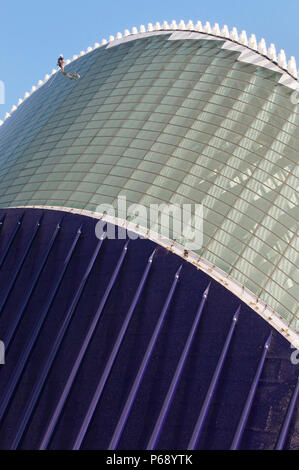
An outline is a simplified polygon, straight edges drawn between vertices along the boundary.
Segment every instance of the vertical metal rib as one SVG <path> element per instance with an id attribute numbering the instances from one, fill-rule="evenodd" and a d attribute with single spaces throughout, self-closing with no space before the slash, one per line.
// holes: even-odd
<path id="1" fill-rule="evenodd" d="M 21 270 L 27 255 L 33 243 L 36 236 L 38 230 L 39 230 L 41 222 L 43 216 L 41 216 L 41 217 L 36 224 L 34 228 L 28 243 L 18 263 L 8 284 L 8 288 L 6 292 L 1 300 L 0 307 L 0 312 L 2 311 L 4 307 L 12 289 L 17 278 Z"/>
<path id="2" fill-rule="evenodd" d="M 299 393 L 299 376 L 297 379 L 297 383 L 290 402 L 287 413 L 284 420 L 275 449 L 278 450 L 283 450 L 288 433 L 290 425 Z"/>
<path id="3" fill-rule="evenodd" d="M 48 374 L 55 358 L 74 313 L 92 268 L 102 245 L 104 236 L 98 241 L 98 242 L 81 281 L 79 287 L 67 312 L 65 318 L 53 345 L 40 376 L 33 389 L 33 391 L 25 409 L 21 422 L 11 446 L 13 450 L 17 448 L 22 438 L 29 420 L 40 395 L 41 392 Z"/>
<path id="4" fill-rule="evenodd" d="M 95 410 L 99 401 L 108 378 L 121 345 L 134 311 L 143 289 L 148 276 L 156 249 L 155 249 L 149 258 L 144 272 L 130 307 L 117 338 L 111 353 L 106 364 L 105 368 L 90 404 L 73 446 L 74 451 L 75 450 L 79 449 L 87 431 Z"/>
<path id="5" fill-rule="evenodd" d="M 240 311 L 240 305 L 233 317 L 230 329 L 228 334 L 223 348 L 219 359 L 208 390 L 203 404 L 197 421 L 191 438 L 188 445 L 188 450 L 193 450 L 195 449 L 202 432 L 210 406 L 212 402 L 218 383 L 227 354 L 233 335 Z"/>
<path id="6" fill-rule="evenodd" d="M 0 421 L 1 421 L 7 408 L 24 369 L 31 352 L 38 337 L 40 331 L 46 318 L 46 316 L 51 306 L 57 292 L 60 286 L 65 272 L 68 266 L 80 236 L 82 227 L 80 226 L 65 259 L 62 268 L 54 285 L 48 297 L 45 305 L 39 315 L 28 342 L 20 355 L 19 360 L 13 373 L 4 391 L 0 404 Z"/>
<path id="7" fill-rule="evenodd" d="M 180 379 L 182 374 L 185 363 L 188 356 L 195 333 L 202 314 L 203 309 L 206 302 L 210 286 L 210 283 L 206 289 L 205 289 L 190 332 L 183 351 L 168 391 L 158 418 L 151 436 L 147 445 L 147 450 L 154 450 L 158 441 L 166 418 Z"/>
<path id="8" fill-rule="evenodd" d="M 119 420 L 117 424 L 112 438 L 108 448 L 110 450 L 116 449 L 127 421 L 130 412 L 148 364 L 156 343 L 158 337 L 162 328 L 164 320 L 175 291 L 179 277 L 182 267 L 181 265 L 176 273 L 170 290 L 167 297 L 166 301 L 164 305 L 152 336 L 133 384 Z"/>
<path id="9" fill-rule="evenodd" d="M 0 268 L 1 268 L 3 264 L 11 246 L 19 229 L 21 225 L 22 220 L 24 216 L 24 212 L 19 219 L 13 231 L 10 236 L 6 246 L 1 256 L 0 257 Z"/>
<path id="10" fill-rule="evenodd" d="M 9 329 L 5 334 L 4 338 L 4 342 L 6 349 L 6 353 L 10 345 L 11 340 L 18 326 L 21 319 L 23 313 L 27 306 L 27 305 L 39 279 L 41 273 L 45 265 L 52 247 L 55 241 L 57 236 L 60 229 L 61 220 L 57 225 L 49 243 L 46 249 L 42 259 L 29 288 L 27 292 L 24 300 L 20 309 L 13 315 L 12 322 L 10 325 Z"/>
<path id="11" fill-rule="evenodd" d="M 48 426 L 41 441 L 39 449 L 42 450 L 46 449 L 56 426 L 65 403 L 69 394 L 74 381 L 80 366 L 84 358 L 86 352 L 99 321 L 105 305 L 108 298 L 117 278 L 127 252 L 129 239 L 125 244 L 115 269 L 113 273 L 97 311 L 85 337 L 79 353 L 75 361 L 57 405 L 52 415 Z"/>
<path id="12" fill-rule="evenodd" d="M 257 370 L 251 386 L 251 388 L 246 401 L 235 435 L 233 441 L 231 445 L 231 450 L 237 450 L 239 447 L 245 428 L 250 412 L 259 381 L 264 366 L 265 360 L 271 343 L 272 331 L 265 343 L 263 353 L 259 362 Z"/>

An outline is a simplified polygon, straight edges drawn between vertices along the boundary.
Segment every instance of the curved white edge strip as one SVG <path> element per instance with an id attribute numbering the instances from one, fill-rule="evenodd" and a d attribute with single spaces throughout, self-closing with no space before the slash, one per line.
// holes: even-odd
<path id="1" fill-rule="evenodd" d="M 81 51 L 78 55 L 74 55 L 72 59 L 65 60 L 67 65 L 98 48 L 107 45 L 107 48 L 115 46 L 128 40 L 133 40 L 152 35 L 153 31 L 156 34 L 167 34 L 172 33 L 192 31 L 198 33 L 203 31 L 203 35 L 205 39 L 211 39 L 226 40 L 227 48 L 234 50 L 232 47 L 228 47 L 230 43 L 243 46 L 248 51 L 254 52 L 265 60 L 259 63 L 255 62 L 251 62 L 251 56 L 249 52 L 247 60 L 244 60 L 245 54 L 239 60 L 252 63 L 256 63 L 256 65 L 272 69 L 271 64 L 276 65 L 278 70 L 282 75 L 279 83 L 294 90 L 299 90 L 298 75 L 295 58 L 293 56 L 287 61 L 284 50 L 281 50 L 277 58 L 274 44 L 271 44 L 268 50 L 264 38 L 262 38 L 258 47 L 255 35 L 253 33 L 248 41 L 245 29 L 239 36 L 236 27 L 233 27 L 230 33 L 226 24 L 221 31 L 218 22 L 212 28 L 208 20 L 203 28 L 202 24 L 199 20 L 195 26 L 191 20 L 186 24 L 182 19 L 178 25 L 174 19 L 170 24 L 166 20 L 161 25 L 158 21 L 154 25 L 149 22 L 147 32 L 143 24 L 140 27 L 140 34 L 135 26 L 131 32 L 126 28 L 123 37 L 121 33 L 117 33 L 116 38 L 110 35 L 108 45 L 106 39 L 103 39 L 101 44 L 95 43 L 94 47 L 88 47 L 86 51 Z M 25 101 L 28 97 L 49 80 L 51 74 L 47 74 L 42 82 L 40 79 L 37 86 L 33 86 L 30 92 L 26 92 L 22 101 Z M 177 37 L 171 39 L 197 39 L 194 37 Z M 23 103 L 18 102 L 14 111 Z M 11 116 L 6 113 L 4 120 Z M 0 120 L 0 126 L 5 122 Z"/>
<path id="2" fill-rule="evenodd" d="M 169 34 L 172 32 L 170 31 L 162 30 L 160 31 L 154 31 L 139 33 L 128 35 L 120 39 L 116 39 L 113 41 L 109 42 L 109 44 L 107 44 L 106 49 L 108 49 L 124 43 L 134 41 L 137 39 L 141 39 L 141 38 L 153 36 L 158 35 L 164 35 Z"/>
<path id="3" fill-rule="evenodd" d="M 147 228 L 126 220 L 108 215 L 83 209 L 79 209 L 61 206 L 34 205 L 30 206 L 19 206 L 9 207 L 6 209 L 38 209 L 62 211 L 86 216 L 107 222 L 124 228 L 156 243 L 173 253 L 179 256 L 199 269 L 221 284 L 245 303 L 266 321 L 292 344 L 297 349 L 299 349 L 299 333 L 288 325 L 287 321 L 280 315 L 243 285 L 234 279 L 222 270 L 194 252 L 186 249 L 184 246 L 153 231 Z"/>

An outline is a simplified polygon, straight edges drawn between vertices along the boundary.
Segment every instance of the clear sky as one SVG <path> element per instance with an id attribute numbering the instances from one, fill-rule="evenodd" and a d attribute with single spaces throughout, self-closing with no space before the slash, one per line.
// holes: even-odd
<path id="1" fill-rule="evenodd" d="M 63 52 L 65 58 L 69 58 L 104 38 L 114 35 L 119 31 L 123 33 L 124 29 L 143 24 L 176 20 L 201 20 L 204 24 L 207 20 L 212 23 L 218 22 L 221 28 L 225 23 L 231 28 L 235 25 L 239 31 L 245 29 L 248 34 L 255 33 L 258 40 L 264 37 L 268 45 L 273 41 L 278 50 L 284 48 L 288 59 L 293 54 L 299 64 L 299 0 L 135 0 L 0 0 L 0 80 L 5 83 L 6 91 L 5 104 L 0 104 L 0 119 L 34 85 L 55 67 L 58 55 Z"/>

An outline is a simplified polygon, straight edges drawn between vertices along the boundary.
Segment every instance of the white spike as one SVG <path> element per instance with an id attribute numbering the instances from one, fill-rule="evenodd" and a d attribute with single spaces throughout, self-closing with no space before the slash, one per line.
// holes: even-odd
<path id="1" fill-rule="evenodd" d="M 278 57 L 278 65 L 283 68 L 286 69 L 287 67 L 287 61 L 286 57 L 285 52 L 283 49 L 279 52 Z"/>
<path id="2" fill-rule="evenodd" d="M 192 20 L 189 20 L 186 26 L 188 30 L 194 30 L 195 28 L 193 23 Z"/>
<path id="3" fill-rule="evenodd" d="M 180 20 L 179 24 L 178 25 L 178 29 L 183 30 L 187 29 L 186 28 L 186 26 L 184 20 Z"/>
<path id="4" fill-rule="evenodd" d="M 234 27 L 233 28 L 230 34 L 230 39 L 234 41 L 238 41 L 239 39 L 237 29 L 238 28 Z"/>
<path id="5" fill-rule="evenodd" d="M 187 24 L 181 19 L 178 25 L 174 19 L 169 26 L 168 21 L 164 21 L 162 27 L 158 21 L 154 27 L 152 23 L 148 23 L 148 31 L 160 30 L 177 29 L 184 30 L 184 29 L 197 31 L 224 37 L 248 46 L 264 55 L 268 55 L 269 59 L 278 63 L 279 66 L 285 69 L 296 78 L 298 77 L 298 73 L 295 58 L 292 56 L 288 62 L 287 61 L 284 50 L 281 50 L 277 56 L 275 46 L 272 42 L 267 50 L 266 42 L 264 38 L 262 38 L 258 45 L 254 34 L 253 33 L 248 41 L 246 30 L 243 30 L 239 36 L 235 26 L 230 33 L 226 24 L 220 32 L 219 24 L 217 23 L 211 28 L 210 22 L 207 21 L 203 29 L 202 24 L 199 20 L 195 26 L 190 19 Z M 43 80 L 39 80 L 37 86 L 32 86 L 31 91 L 24 94 L 24 99 L 18 99 L 18 105 L 13 105 L 10 112 L 5 114 L 4 120 L 10 117 L 10 113 L 14 112 L 23 102 L 26 99 L 39 87 L 49 80 L 50 76 L 48 73 Z M 87 52 L 81 51 L 79 56 L 82 56 L 92 51 L 93 47 L 88 47 L 86 51 Z M 145 33 L 146 29 L 144 25 L 140 25 L 140 33 Z M 132 27 L 132 34 L 138 34 L 137 27 Z M 131 35 L 130 31 L 126 29 L 123 36 Z M 122 35 L 119 31 L 116 36 L 118 40 L 122 38 Z M 94 49 L 100 47 L 100 44 L 96 42 L 94 45 Z M 110 35 L 109 40 L 110 42 L 115 40 L 114 36 Z M 103 45 L 107 44 L 107 40 L 103 39 L 101 43 Z M 75 60 L 79 57 L 75 54 L 71 60 Z M 57 73 L 57 69 L 53 69 L 51 75 Z M 65 63 L 68 64 L 71 62 L 68 58 Z M 4 121 L 0 120 L 0 125 L 2 125 Z"/>
<path id="6" fill-rule="evenodd" d="M 204 26 L 203 31 L 208 34 L 211 34 L 212 32 L 211 26 L 209 21 L 208 20 Z"/>
<path id="7" fill-rule="evenodd" d="M 201 21 L 197 21 L 196 25 L 195 26 L 195 30 L 199 32 L 202 32 L 203 30 L 203 29 Z"/>
<path id="8" fill-rule="evenodd" d="M 226 38 L 229 38 L 230 36 L 229 30 L 227 25 L 224 25 L 221 31 L 221 35 Z"/>
<path id="9" fill-rule="evenodd" d="M 243 30 L 240 35 L 239 38 L 240 43 L 246 46 L 248 45 L 248 40 L 247 35 L 245 30 Z"/>
<path id="10" fill-rule="evenodd" d="M 218 23 L 215 23 L 215 24 L 212 30 L 212 33 L 217 36 L 220 36 L 221 34 L 220 28 Z"/>
<path id="11" fill-rule="evenodd" d="M 266 43 L 264 38 L 263 37 L 259 43 L 258 48 L 258 52 L 263 55 L 267 55 L 267 48 Z"/>
<path id="12" fill-rule="evenodd" d="M 3 121 L 1 119 L 0 122 L 0 126 L 3 125 Z"/>
<path id="13" fill-rule="evenodd" d="M 66 65 L 67 65 L 71 63 L 71 61 L 72 60 L 68 59 L 65 61 Z M 58 70 L 55 70 L 55 74 L 57 71 Z"/>
<path id="14" fill-rule="evenodd" d="M 291 57 L 288 63 L 288 72 L 296 78 L 297 78 L 297 70 L 296 61 L 294 56 L 291 56 Z"/>
<path id="15" fill-rule="evenodd" d="M 278 62 L 277 61 L 277 57 L 275 45 L 272 43 L 271 43 L 268 49 L 268 56 L 270 60 Z"/>
<path id="16" fill-rule="evenodd" d="M 257 43 L 256 36 L 253 34 L 252 34 L 249 40 L 248 44 L 251 49 L 256 50 L 257 50 Z"/>

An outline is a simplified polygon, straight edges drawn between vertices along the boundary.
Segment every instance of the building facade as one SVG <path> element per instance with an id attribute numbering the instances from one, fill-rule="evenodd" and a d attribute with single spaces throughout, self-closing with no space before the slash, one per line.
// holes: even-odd
<path id="1" fill-rule="evenodd" d="M 298 253 L 296 233 L 298 137 L 297 72 L 293 57 L 288 64 L 282 51 L 277 58 L 275 48 L 233 29 L 178 23 L 163 23 L 113 37 L 73 58 L 65 70 L 79 73 L 81 79 L 70 81 L 57 72 L 45 77 L 0 126 L 0 202 L 2 222 L 0 244 L 2 337 L 6 348 L 6 364 L 1 369 L 0 384 L 4 398 L 1 408 L 0 445 L 4 448 L 102 448 L 107 449 L 298 448 L 298 369 L 296 351 L 299 346 L 296 296 Z M 161 217 L 150 227 L 148 215 L 153 204 L 166 207 L 201 206 L 201 216 L 191 215 L 188 231 L 172 229 L 166 237 L 166 219 Z M 126 237 L 113 240 L 95 235 L 99 219 L 107 232 L 112 226 L 130 230 Z M 190 237 L 201 226 L 201 242 L 190 250 Z M 119 209 L 119 197 L 133 208 L 130 214 Z M 181 212 L 174 212 L 173 223 L 181 223 Z M 113 214 L 103 212 L 104 204 L 114 209 Z"/>

